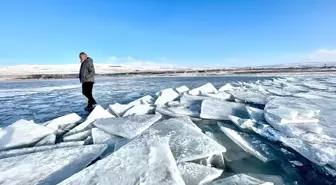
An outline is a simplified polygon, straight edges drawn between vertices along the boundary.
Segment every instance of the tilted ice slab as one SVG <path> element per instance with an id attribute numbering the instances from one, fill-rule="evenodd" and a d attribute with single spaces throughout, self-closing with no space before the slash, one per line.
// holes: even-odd
<path id="1" fill-rule="evenodd" d="M 155 102 L 155 105 L 164 105 L 168 102 L 172 101 L 176 99 L 180 96 L 179 93 L 177 93 L 174 89 L 170 88 L 169 89 L 165 89 L 160 92 L 159 95 L 159 96 Z"/>
<path id="2" fill-rule="evenodd" d="M 191 110 L 188 108 L 179 108 L 171 107 L 167 109 L 175 114 L 189 116 L 194 117 L 198 117 L 200 116 L 200 112 L 198 111 Z"/>
<path id="3" fill-rule="evenodd" d="M 182 118 L 174 118 L 166 120 L 157 123 L 147 130 L 146 133 L 154 133 L 162 137 L 169 137 L 169 145 L 175 158 L 177 162 L 184 162 L 191 161 L 204 158 L 216 154 L 222 153 L 226 151 L 226 149 L 215 141 L 210 138 L 204 134 L 198 129 L 185 122 Z"/>
<path id="4" fill-rule="evenodd" d="M 67 133 L 64 135 L 66 136 L 81 132 L 85 131 L 92 128 L 92 123 L 96 120 L 106 118 L 110 118 L 114 117 L 113 115 L 104 109 L 99 105 L 98 104 L 90 114 L 86 120 L 87 121 L 85 121 L 71 130 Z"/>
<path id="5" fill-rule="evenodd" d="M 256 104 L 265 105 L 269 100 L 269 96 L 261 93 L 258 93 L 250 91 L 227 91 L 235 98 L 244 101 Z"/>
<path id="6" fill-rule="evenodd" d="M 232 129 L 225 127 L 222 123 L 218 123 L 218 125 L 223 132 L 233 141 L 242 148 L 242 149 L 258 158 L 259 159 L 264 162 L 267 162 L 272 160 L 276 158 L 271 152 L 269 152 L 270 149 L 267 144 L 264 143 L 259 139 L 251 135 L 244 133 L 238 132 Z"/>
<path id="7" fill-rule="evenodd" d="M 175 89 L 177 93 L 178 92 L 180 94 L 184 94 L 182 93 L 186 92 L 190 90 L 187 86 L 183 85 L 184 86 L 181 86 Z"/>
<path id="8" fill-rule="evenodd" d="M 129 103 L 129 105 L 133 105 L 144 104 L 153 104 L 155 99 L 151 96 L 149 95 L 142 97 Z"/>
<path id="9" fill-rule="evenodd" d="M 180 101 L 184 106 L 188 107 L 194 104 L 201 104 L 203 100 L 208 99 L 209 99 L 209 97 L 203 96 L 196 96 L 190 95 L 187 93 L 183 93 L 183 94 L 180 99 Z"/>
<path id="10" fill-rule="evenodd" d="M 272 185 L 274 184 L 270 182 L 266 182 L 256 178 L 243 174 L 237 174 L 223 179 L 217 180 L 213 182 L 206 184 L 209 185 Z"/>
<path id="11" fill-rule="evenodd" d="M 250 119 L 251 119 L 256 122 L 260 121 L 264 121 L 264 110 L 255 108 L 254 107 L 246 106 L 246 109 L 249 115 Z"/>
<path id="12" fill-rule="evenodd" d="M 35 146 L 52 145 L 55 144 L 56 139 L 56 135 L 55 134 L 51 134 L 42 139 L 37 143 L 36 142 Z"/>
<path id="13" fill-rule="evenodd" d="M 180 117 L 179 119 L 174 119 L 177 121 L 183 122 L 181 123 L 184 124 L 189 124 L 187 125 L 191 126 L 197 130 L 198 130 L 202 132 L 202 130 L 192 121 L 190 117 L 186 116 L 182 116 L 184 117 Z"/>
<path id="14" fill-rule="evenodd" d="M 27 154 L 44 151 L 53 149 L 71 147 L 84 145 L 84 143 L 83 141 L 79 141 L 77 142 L 65 142 L 53 145 L 39 146 L 31 147 L 27 148 L 15 149 L 4 151 L 0 151 L 0 159 L 11 157 L 13 157 Z"/>
<path id="15" fill-rule="evenodd" d="M 244 119 L 231 115 L 228 116 L 231 121 L 238 127 L 243 131 L 248 131 L 246 132 L 252 131 L 252 127 L 255 123 L 254 124 L 253 120 L 249 119 Z"/>
<path id="16" fill-rule="evenodd" d="M 140 139 L 134 140 L 123 147 L 116 152 L 99 161 L 74 175 L 59 184 L 62 185 L 68 185 L 72 184 L 89 185 L 93 184 L 108 185 L 112 184 L 119 185 L 132 185 L 136 184 L 157 185 L 157 184 L 164 185 L 183 185 L 185 184 L 177 168 L 176 163 L 168 146 L 167 141 L 157 140 L 149 138 L 144 138 Z"/>
<path id="17" fill-rule="evenodd" d="M 208 83 L 200 87 L 193 89 L 188 92 L 188 94 L 197 96 L 198 95 L 213 94 L 219 93 L 218 92 L 218 90 L 210 83 Z"/>
<path id="18" fill-rule="evenodd" d="M 125 112 L 134 106 L 134 105 L 127 104 L 125 105 L 117 103 L 114 104 L 110 105 L 109 106 L 109 110 L 113 112 L 112 113 L 119 117 L 123 116 Z"/>
<path id="19" fill-rule="evenodd" d="M 128 116 L 143 115 L 150 114 L 154 113 L 155 107 L 149 104 L 139 104 L 134 106 L 128 110 L 127 110 L 125 114 L 123 114 L 123 117 Z"/>
<path id="20" fill-rule="evenodd" d="M 38 141 L 47 136 L 54 133 L 54 130 L 51 129 L 41 125 L 35 124 L 35 123 L 23 120 L 20 120 L 15 123 L 4 128 L 0 130 L 0 151 L 3 150 L 18 148 L 29 146 L 32 146 L 38 142 Z"/>
<path id="21" fill-rule="evenodd" d="M 181 117 L 186 115 L 179 115 L 175 113 L 174 113 L 167 108 L 169 107 L 156 107 L 155 111 L 157 115 L 158 114 L 159 114 L 170 117 Z"/>
<path id="22" fill-rule="evenodd" d="M 232 90 L 235 88 L 229 83 L 227 83 L 227 84 L 221 87 L 218 91 L 221 92 Z"/>
<path id="23" fill-rule="evenodd" d="M 229 120 L 228 115 L 232 115 L 244 118 L 248 117 L 246 109 L 244 104 L 234 102 L 230 102 L 222 101 L 214 99 L 207 99 L 202 102 L 201 113 L 200 117 L 206 119 L 225 120 Z"/>
<path id="24" fill-rule="evenodd" d="M 70 141 L 80 141 L 84 140 L 88 137 L 91 136 L 91 129 L 81 132 L 70 135 L 68 135 L 62 138 L 62 140 L 67 142 Z"/>
<path id="25" fill-rule="evenodd" d="M 80 116 L 75 113 L 73 113 L 55 119 L 48 122 L 46 126 L 55 130 L 64 128 L 65 127 L 68 125 L 77 123 L 81 121 L 83 119 Z"/>
<path id="26" fill-rule="evenodd" d="M 105 144 L 107 145 L 107 149 L 101 154 L 101 157 L 104 157 L 114 152 L 116 143 L 117 143 L 119 139 L 123 139 L 121 137 L 114 135 L 108 133 L 102 130 L 97 128 L 93 128 L 92 131 L 92 136 L 94 145 L 95 144 Z"/>
<path id="27" fill-rule="evenodd" d="M 223 101 L 232 99 L 232 95 L 228 93 L 225 92 L 221 92 L 217 94 L 207 94 L 203 95 L 205 96 L 221 100 L 223 100 Z"/>
<path id="28" fill-rule="evenodd" d="M 161 119 L 161 115 L 155 114 L 151 115 L 133 116 L 118 118 L 116 118 L 104 119 L 96 121 L 94 124 L 96 127 L 109 133 L 130 139 L 134 138 L 135 137 L 140 134 L 147 129 L 157 121 Z"/>
<path id="29" fill-rule="evenodd" d="M 104 145 L 83 146 L 68 148 L 62 148 L 50 150 L 14 157 L 2 159 L 0 161 L 1 165 L 0 166 L 0 180 L 1 184 L 7 185 L 20 185 L 24 184 L 28 185 L 39 184 L 56 184 L 69 177 L 73 174 L 83 169 L 101 154 L 105 150 L 106 146 Z"/>
<path id="30" fill-rule="evenodd" d="M 209 167 L 203 165 L 187 162 L 182 163 L 178 164 L 178 168 L 184 181 L 186 185 L 199 185 L 207 183 L 212 181 L 217 178 L 222 174 L 223 170 L 220 170 L 215 168 Z"/>

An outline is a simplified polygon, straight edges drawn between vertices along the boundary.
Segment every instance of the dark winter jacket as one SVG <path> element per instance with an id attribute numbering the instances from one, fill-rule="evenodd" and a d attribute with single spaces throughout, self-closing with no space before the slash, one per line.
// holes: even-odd
<path id="1" fill-rule="evenodd" d="M 89 82 L 93 82 L 95 81 L 94 74 L 95 76 L 95 71 L 93 63 L 93 61 L 89 56 L 87 59 L 83 61 L 80 68 L 79 77 L 81 83 Z"/>

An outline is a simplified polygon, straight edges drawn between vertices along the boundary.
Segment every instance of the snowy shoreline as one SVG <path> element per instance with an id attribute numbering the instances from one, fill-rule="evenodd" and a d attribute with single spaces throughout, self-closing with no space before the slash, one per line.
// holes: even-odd
<path id="1" fill-rule="evenodd" d="M 335 124 L 336 104 L 336 78 L 332 76 L 314 76 L 306 77 L 299 76 L 257 81 L 249 83 L 243 82 L 224 84 L 219 90 L 210 83 L 190 90 L 187 86 L 165 89 L 157 93 L 155 97 L 146 96 L 125 104 L 114 103 L 106 109 L 98 105 L 85 120 L 74 113 L 60 117 L 42 124 L 37 124 L 33 121 L 21 120 L 0 129 L 0 181 L 4 184 L 90 184 L 94 183 L 105 184 L 185 184 L 189 185 L 200 184 L 208 184 L 212 185 L 233 183 L 262 184 L 332 184 L 336 178 L 336 128 Z"/>

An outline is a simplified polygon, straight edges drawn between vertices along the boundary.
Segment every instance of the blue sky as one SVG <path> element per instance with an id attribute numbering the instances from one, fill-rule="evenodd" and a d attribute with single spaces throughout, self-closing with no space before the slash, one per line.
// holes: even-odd
<path id="1" fill-rule="evenodd" d="M 85 51 L 98 63 L 118 63 L 134 61 L 141 62 L 165 63 L 180 66 L 234 66 L 267 65 L 281 63 L 308 61 L 319 60 L 324 50 L 332 57 L 336 56 L 336 1 L 331 0 L 206 0 L 49 0 L 5 0 L 0 2 L 0 61 L 2 66 L 25 64 L 66 64 L 78 62 L 78 52 Z"/>

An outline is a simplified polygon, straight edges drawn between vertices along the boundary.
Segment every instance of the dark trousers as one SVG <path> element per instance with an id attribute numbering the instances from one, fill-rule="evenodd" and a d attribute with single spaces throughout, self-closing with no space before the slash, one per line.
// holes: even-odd
<path id="1" fill-rule="evenodd" d="M 88 107 L 92 107 L 92 105 L 96 104 L 96 102 L 94 98 L 93 99 L 92 91 L 94 83 L 95 82 L 86 82 L 82 83 L 82 91 L 83 95 L 87 97 L 88 101 Z"/>

